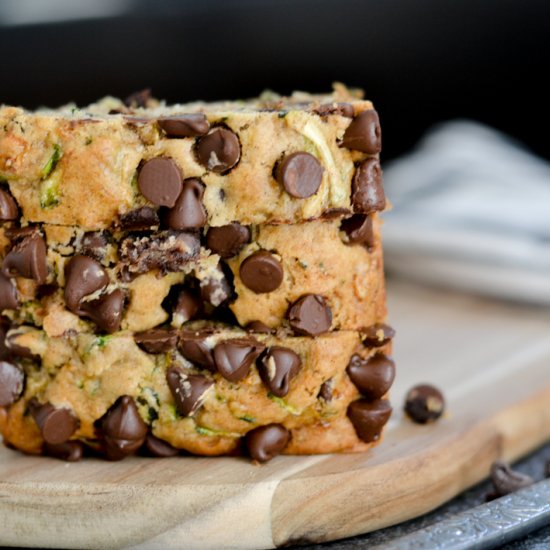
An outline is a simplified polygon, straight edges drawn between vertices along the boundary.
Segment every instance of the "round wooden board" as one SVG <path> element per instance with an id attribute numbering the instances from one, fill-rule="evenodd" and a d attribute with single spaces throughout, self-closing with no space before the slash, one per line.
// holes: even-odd
<path id="1" fill-rule="evenodd" d="M 74 465 L 43 457 L 27 457 L 4 448 L 0 449 L 0 545 L 75 548 L 177 549 L 268 548 L 299 541 L 324 541 L 350 536 L 394 524 L 429 511 L 486 476 L 493 460 L 500 457 L 511 461 L 550 439 L 550 314 L 541 310 L 512 306 L 394 283 L 389 287 L 391 321 L 398 332 L 394 347 L 399 374 L 392 395 L 395 411 L 382 444 L 368 453 L 303 457 L 279 457 L 264 466 L 255 466 L 245 459 L 216 458 L 127 459 L 116 464 L 90 459 Z M 441 387 L 448 398 L 448 411 L 444 419 L 431 426 L 417 426 L 401 415 L 403 393 L 413 384 L 428 381 Z"/>

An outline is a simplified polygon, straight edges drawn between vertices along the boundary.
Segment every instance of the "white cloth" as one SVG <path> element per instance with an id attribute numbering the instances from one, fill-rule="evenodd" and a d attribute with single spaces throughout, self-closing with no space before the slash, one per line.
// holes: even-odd
<path id="1" fill-rule="evenodd" d="M 424 138 L 416 151 L 389 164 L 384 171 L 385 190 L 394 209 L 386 214 L 383 232 L 386 262 L 389 271 L 408 278 L 511 299 L 550 305 L 550 164 L 524 150 L 511 140 L 491 129 L 470 121 L 456 121 L 437 127 Z"/>

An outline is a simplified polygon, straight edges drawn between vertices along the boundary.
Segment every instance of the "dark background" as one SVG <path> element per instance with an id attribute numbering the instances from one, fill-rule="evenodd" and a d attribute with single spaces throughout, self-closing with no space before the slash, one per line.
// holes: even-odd
<path id="1" fill-rule="evenodd" d="M 433 122 L 459 117 L 471 117 L 506 131 L 543 156 L 550 157 L 547 75 L 550 50 L 550 2 L 546 0 L 237 0 L 128 1 L 116 16 L 45 24 L 5 24 L 0 30 L 2 76 L 0 102 L 35 107 L 41 105 L 55 106 L 73 100 L 83 105 L 107 94 L 125 96 L 138 89 L 151 86 L 155 96 L 175 102 L 251 97 L 268 87 L 284 94 L 296 89 L 320 92 L 329 90 L 334 79 L 364 88 L 380 112 L 384 133 L 384 159 L 392 158 L 410 148 Z"/>

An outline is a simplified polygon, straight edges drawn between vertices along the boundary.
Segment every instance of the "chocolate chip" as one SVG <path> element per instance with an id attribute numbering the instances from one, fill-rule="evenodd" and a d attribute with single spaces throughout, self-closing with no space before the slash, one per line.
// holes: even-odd
<path id="1" fill-rule="evenodd" d="M 124 99 L 124 103 L 127 107 L 134 108 L 146 108 L 148 103 L 152 98 L 152 92 L 150 88 L 146 88 L 136 92 L 134 92 Z"/>
<path id="2" fill-rule="evenodd" d="M 195 364 L 213 371 L 215 370 L 215 365 L 212 353 L 212 349 L 207 345 L 206 340 L 211 336 L 213 332 L 208 330 L 192 331 L 183 330 L 180 334 L 178 349 L 184 358 Z"/>
<path id="3" fill-rule="evenodd" d="M 348 407 L 347 414 L 355 429 L 357 435 L 363 442 L 372 442 L 379 439 L 383 427 L 387 422 L 392 412 L 392 408 L 387 400 L 377 400 L 372 402 L 364 399 L 360 399 L 351 403 Z"/>
<path id="4" fill-rule="evenodd" d="M 506 495 L 533 484 L 534 480 L 531 476 L 512 470 L 509 464 L 499 460 L 494 462 L 491 467 L 491 480 L 493 484 L 495 492 L 495 496 L 499 497 Z"/>
<path id="5" fill-rule="evenodd" d="M 381 150 L 381 132 L 378 115 L 375 110 L 367 110 L 357 115 L 349 125 L 345 132 L 342 140 L 340 146 L 370 154 L 378 154 Z"/>
<path id="6" fill-rule="evenodd" d="M 382 172 L 379 162 L 374 159 L 369 159 L 359 164 L 354 175 L 352 185 L 352 203 L 355 212 L 366 214 L 370 214 L 376 211 L 380 211 L 384 210 L 386 204 L 385 195 L 382 182 Z"/>
<path id="7" fill-rule="evenodd" d="M 194 290 L 188 289 L 182 289 L 177 295 L 175 303 L 172 312 L 172 325 L 179 328 L 185 323 L 199 316 L 203 311 L 203 303 L 198 294 Z"/>
<path id="8" fill-rule="evenodd" d="M 156 354 L 169 352 L 177 347 L 178 337 L 176 330 L 164 329 L 151 329 L 134 334 L 134 339 L 137 344 L 148 353 Z"/>
<path id="9" fill-rule="evenodd" d="M 237 221 L 220 227 L 210 227 L 206 235 L 206 245 L 213 253 L 217 254 L 222 258 L 226 259 L 237 255 L 250 240 L 251 236 L 250 229 L 246 226 L 241 225 Z"/>
<path id="10" fill-rule="evenodd" d="M 251 338 L 236 338 L 227 340 L 217 344 L 214 349 L 213 354 L 215 365 L 219 373 L 225 378 L 231 382 L 236 382 L 245 378 L 248 374 L 251 365 L 262 352 L 266 346 Z"/>
<path id="11" fill-rule="evenodd" d="M 431 385 L 425 384 L 414 386 L 407 394 L 405 400 L 405 411 L 414 422 L 423 424 L 435 421 L 443 414 L 445 407 L 445 400 L 443 395 L 438 389 Z"/>
<path id="12" fill-rule="evenodd" d="M 49 403 L 41 405 L 35 400 L 31 400 L 29 407 L 31 414 L 40 430 L 45 443 L 57 445 L 66 442 L 76 431 L 79 428 L 80 422 L 68 408 L 57 408 Z"/>
<path id="13" fill-rule="evenodd" d="M 105 452 L 109 460 L 120 460 L 127 456 L 135 453 L 141 446 L 145 440 L 148 430 L 147 426 L 140 416 L 138 410 L 132 397 L 126 395 L 120 397 L 116 401 L 99 421 L 99 425 L 105 445 Z"/>
<path id="14" fill-rule="evenodd" d="M 371 215 L 361 214 L 356 214 L 351 217 L 342 221 L 341 226 L 341 230 L 345 232 L 348 244 L 363 244 L 367 249 L 372 249 L 375 243 L 373 227 L 373 221 Z"/>
<path id="15" fill-rule="evenodd" d="M 327 403 L 332 401 L 333 395 L 333 391 L 334 381 L 332 378 L 322 383 L 318 394 L 318 398 L 322 399 Z"/>
<path id="16" fill-rule="evenodd" d="M 157 157 L 145 162 L 140 169 L 138 177 L 138 185 L 141 192 L 149 201 L 158 206 L 173 207 L 182 190 L 182 175 L 176 163 L 170 158 Z"/>
<path id="17" fill-rule="evenodd" d="M 388 391 L 392 384 L 395 377 L 395 365 L 392 359 L 382 353 L 378 353 L 368 359 L 364 359 L 356 354 L 352 356 L 347 368 L 348 375 L 353 383 L 364 396 L 372 400 L 381 398 Z"/>
<path id="18" fill-rule="evenodd" d="M 69 462 L 76 462 L 82 459 L 84 450 L 84 446 L 81 441 L 74 440 L 67 441 L 57 444 L 50 444 L 46 443 L 44 447 L 44 451 L 46 455 Z"/>
<path id="19" fill-rule="evenodd" d="M 314 294 L 307 294 L 298 299 L 290 308 L 288 314 L 288 318 L 293 331 L 300 335 L 317 336 L 330 330 L 332 322 L 332 313 L 330 308 L 322 296 Z"/>
<path id="20" fill-rule="evenodd" d="M 154 457 L 161 458 L 166 458 L 176 456 L 180 451 L 167 442 L 156 437 L 150 433 L 148 433 L 145 442 L 144 446 L 148 453 Z"/>
<path id="21" fill-rule="evenodd" d="M 97 299 L 89 301 L 83 302 L 81 308 L 84 314 L 97 324 L 99 328 L 108 333 L 112 333 L 118 331 L 121 323 L 124 304 L 124 294 L 122 290 L 118 289 L 102 296 Z"/>
<path id="22" fill-rule="evenodd" d="M 278 397 L 283 397 L 289 392 L 289 383 L 298 373 L 302 363 L 300 357 L 292 350 L 288 348 L 280 346 L 272 346 L 262 355 L 258 362 L 258 370 L 261 378 L 265 385 L 270 389 L 271 393 Z"/>
<path id="23" fill-rule="evenodd" d="M 248 332 L 257 333 L 267 334 L 271 334 L 275 331 L 262 322 L 257 320 L 248 323 L 245 328 Z"/>
<path id="24" fill-rule="evenodd" d="M 207 218 L 207 214 L 202 201 L 205 187 L 199 179 L 191 178 L 184 181 L 182 190 L 173 207 L 165 213 L 165 222 L 168 227 L 176 230 L 197 229 L 205 225 Z"/>
<path id="25" fill-rule="evenodd" d="M 0 312 L 6 309 L 17 309 L 18 305 L 17 291 L 15 286 L 11 278 L 6 277 L 1 271 L 0 273 Z"/>
<path id="26" fill-rule="evenodd" d="M 88 232 L 83 235 L 80 245 L 78 248 L 81 253 L 94 259 L 101 262 L 101 261 L 105 260 L 108 244 L 108 240 L 106 236 L 103 232 L 98 231 L 96 232 Z"/>
<path id="27" fill-rule="evenodd" d="M 158 123 L 167 136 L 171 138 L 178 138 L 202 136 L 207 134 L 210 128 L 209 122 L 204 114 L 200 113 L 193 113 L 189 114 L 185 114 L 168 116 L 159 118 Z"/>
<path id="28" fill-rule="evenodd" d="M 205 376 L 189 374 L 184 368 L 173 366 L 167 370 L 166 376 L 167 382 L 175 402 L 176 408 L 180 415 L 186 417 L 194 414 L 203 404 L 207 391 L 214 385 L 213 381 Z"/>
<path id="29" fill-rule="evenodd" d="M 364 346 L 373 348 L 376 347 L 380 347 L 388 343 L 395 335 L 395 330 L 387 324 L 381 323 L 377 323 L 361 330 L 362 341 Z"/>
<path id="30" fill-rule="evenodd" d="M 25 238 L 25 237 L 37 234 L 40 235 L 40 231 L 37 226 L 27 226 L 25 227 L 5 227 L 4 232 L 5 236 L 12 241 L 12 244 L 19 242 Z"/>
<path id="31" fill-rule="evenodd" d="M 287 193 L 293 197 L 300 198 L 306 198 L 315 194 L 318 190 L 322 181 L 324 169 L 317 159 L 311 154 L 304 152 L 297 152 L 287 156 L 279 164 L 276 169 L 276 179 L 283 187 Z"/>
<path id="32" fill-rule="evenodd" d="M 280 261 L 272 254 L 265 250 L 260 250 L 247 257 L 241 264 L 239 271 L 240 277 L 244 285 L 251 290 L 257 293 L 266 293 L 274 291 L 281 285 L 284 275 L 283 269 Z"/>
<path id="33" fill-rule="evenodd" d="M 334 102 L 327 104 L 323 104 L 313 110 L 316 113 L 320 116 L 325 117 L 331 115 L 337 115 L 349 118 L 353 118 L 354 114 L 354 108 L 352 104 L 343 102 L 339 103 Z"/>
<path id="34" fill-rule="evenodd" d="M 30 349 L 24 346 L 20 345 L 16 343 L 17 338 L 20 334 L 16 333 L 9 333 L 5 339 L 6 343 L 11 355 L 16 355 L 14 356 L 32 359 L 38 358 L 32 353 Z"/>
<path id="35" fill-rule="evenodd" d="M 125 231 L 140 231 L 158 227 L 160 223 L 157 212 L 152 207 L 144 206 L 133 210 L 121 215 L 119 221 L 121 229 Z"/>
<path id="36" fill-rule="evenodd" d="M 10 193 L 6 190 L 0 188 L 0 221 L 9 221 L 17 219 L 19 215 L 18 207 L 16 202 Z"/>
<path id="37" fill-rule="evenodd" d="M 39 284 L 43 284 L 46 280 L 48 274 L 48 270 L 46 260 L 46 244 L 42 236 L 38 232 L 34 231 L 24 237 L 14 245 L 5 257 L 2 266 L 3 274 L 9 277 L 21 277 L 35 280 Z"/>
<path id="38" fill-rule="evenodd" d="M 270 460 L 275 456 L 281 453 L 287 445 L 290 439 L 290 432 L 283 426 L 279 424 L 270 424 L 265 426 L 261 426 L 248 432 L 245 437 L 246 445 L 249 453 L 252 459 L 262 463 Z"/>
<path id="39" fill-rule="evenodd" d="M 69 310 L 78 315 L 84 314 L 84 309 L 81 307 L 83 298 L 107 286 L 109 282 L 109 278 L 106 272 L 99 262 L 85 255 L 76 255 L 68 261 L 65 267 L 65 285 L 64 296 L 66 305 Z"/>
<path id="40" fill-rule="evenodd" d="M 232 168 L 236 165 L 240 158 L 241 153 L 239 140 L 236 134 L 227 128 L 217 127 L 211 131 L 208 135 L 200 138 L 196 146 L 196 152 L 199 162 L 209 170 L 220 173 L 222 173 Z"/>
<path id="41" fill-rule="evenodd" d="M 225 303 L 232 296 L 232 289 L 230 284 L 221 267 L 222 266 L 218 266 L 218 277 L 214 276 L 201 280 L 200 285 L 201 298 L 215 307 L 217 307 Z"/>
<path id="42" fill-rule="evenodd" d="M 18 366 L 11 362 L 2 360 L 0 363 L 0 407 L 9 406 L 19 399 L 23 391 L 25 380 L 25 376 L 23 370 Z"/>

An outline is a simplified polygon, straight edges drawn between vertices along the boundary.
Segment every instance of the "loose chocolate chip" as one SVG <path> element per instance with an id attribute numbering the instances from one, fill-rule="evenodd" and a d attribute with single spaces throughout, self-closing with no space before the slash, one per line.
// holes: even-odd
<path id="1" fill-rule="evenodd" d="M 152 98 L 152 92 L 150 88 L 146 88 L 139 91 L 134 92 L 124 99 L 124 103 L 127 107 L 134 108 L 146 108 L 148 103 Z"/>
<path id="2" fill-rule="evenodd" d="M 248 374 L 251 365 L 262 352 L 266 346 L 251 338 L 237 338 L 224 341 L 216 345 L 214 349 L 213 354 L 215 365 L 218 371 L 223 377 L 232 382 L 236 382 L 245 378 Z"/>
<path id="3" fill-rule="evenodd" d="M 491 467 L 491 480 L 493 484 L 495 492 L 495 496 L 498 497 L 506 495 L 533 484 L 534 480 L 531 476 L 512 470 L 509 464 L 502 461 L 495 461 Z"/>
<path id="4" fill-rule="evenodd" d="M 172 326 L 179 328 L 185 323 L 199 316 L 203 310 L 203 303 L 198 294 L 194 290 L 188 289 L 182 289 L 178 294 L 172 312 Z"/>
<path id="5" fill-rule="evenodd" d="M 322 181 L 324 169 L 317 159 L 311 154 L 304 152 L 298 152 L 286 156 L 278 165 L 276 171 L 276 176 L 277 180 L 283 187 L 287 193 L 293 197 L 300 198 L 306 198 L 315 194 L 318 190 Z"/>
<path id="6" fill-rule="evenodd" d="M 179 450 L 171 445 L 167 442 L 156 437 L 150 433 L 148 433 L 145 442 L 144 446 L 147 452 L 154 457 L 161 458 L 165 458 L 175 456 L 179 453 Z"/>
<path id="7" fill-rule="evenodd" d="M 6 190 L 0 188 L 0 221 L 9 221 L 17 219 L 19 215 L 17 204 L 11 194 Z"/>
<path id="8" fill-rule="evenodd" d="M 7 309 L 17 309 L 18 305 L 17 291 L 15 286 L 11 278 L 6 277 L 1 271 L 0 273 L 0 311 Z"/>
<path id="9" fill-rule="evenodd" d="M 351 217 L 342 221 L 341 226 L 341 230 L 345 232 L 348 244 L 363 244 L 367 249 L 372 249 L 375 243 L 372 218 L 370 215 L 360 214 L 356 214 Z"/>
<path id="10" fill-rule="evenodd" d="M 140 332 L 134 334 L 134 339 L 137 344 L 147 352 L 154 354 L 165 353 L 176 348 L 178 340 L 178 336 L 176 330 L 164 329 L 152 329 Z"/>
<path id="11" fill-rule="evenodd" d="M 105 452 L 109 460 L 120 460 L 127 456 L 135 453 L 141 446 L 145 440 L 148 430 L 147 426 L 140 416 L 138 410 L 132 397 L 126 395 L 120 397 L 111 407 L 100 420 L 99 423 L 105 445 Z"/>
<path id="12" fill-rule="evenodd" d="M 165 218 L 165 222 L 168 227 L 176 230 L 197 229 L 205 225 L 207 218 L 207 214 L 202 201 L 205 187 L 199 179 L 191 178 L 184 181 L 182 190 L 173 207 L 167 211 Z"/>
<path id="13" fill-rule="evenodd" d="M 144 206 L 130 211 L 120 216 L 120 226 L 122 230 L 129 231 L 137 231 L 148 230 L 159 226 L 160 222 L 157 212 L 151 207 L 147 206 Z"/>
<path id="14" fill-rule="evenodd" d="M 272 254 L 265 250 L 259 250 L 246 258 L 241 264 L 239 271 L 240 277 L 244 285 L 251 290 L 257 293 L 266 293 L 274 291 L 281 285 L 284 275 L 283 268 L 280 261 Z"/>
<path id="15" fill-rule="evenodd" d="M 149 201 L 158 206 L 166 206 L 171 208 L 175 205 L 176 201 L 182 190 L 183 185 L 181 172 L 175 162 L 170 158 L 157 157 L 145 162 L 140 169 L 138 177 L 138 185 L 141 192 Z"/>
<path id="16" fill-rule="evenodd" d="M 334 102 L 327 104 L 323 104 L 316 108 L 314 112 L 323 117 L 330 115 L 336 115 L 343 116 L 349 118 L 353 118 L 354 114 L 354 108 L 352 104 L 343 102 L 339 103 Z"/>
<path id="17" fill-rule="evenodd" d="M 345 132 L 342 140 L 340 146 L 370 154 L 378 154 L 381 150 L 381 132 L 378 115 L 375 110 L 367 110 L 356 116 L 349 125 Z"/>
<path id="18" fill-rule="evenodd" d="M 322 399 L 327 403 L 332 401 L 333 395 L 333 391 L 334 381 L 332 378 L 322 383 L 318 394 L 318 398 Z"/>
<path id="19" fill-rule="evenodd" d="M 220 173 L 224 172 L 231 169 L 236 165 L 240 158 L 241 153 L 239 140 L 236 134 L 227 128 L 217 127 L 211 131 L 208 135 L 200 138 L 196 146 L 196 152 L 199 162 L 209 170 Z"/>
<path id="20" fill-rule="evenodd" d="M 395 330 L 387 324 L 381 323 L 377 323 L 362 330 L 361 333 L 363 344 L 367 347 L 380 347 L 388 343 L 395 335 Z"/>
<path id="21" fill-rule="evenodd" d="M 292 350 L 288 348 L 280 346 L 272 346 L 261 356 L 258 362 L 258 370 L 261 378 L 265 385 L 270 389 L 271 393 L 278 397 L 283 397 L 289 392 L 289 383 L 298 373 L 302 363 L 300 357 Z"/>
<path id="22" fill-rule="evenodd" d="M 64 298 L 68 309 L 79 315 L 83 314 L 82 302 L 83 298 L 107 286 L 109 282 L 109 277 L 104 269 L 98 261 L 84 255 L 76 255 L 68 261 L 65 267 L 65 283 Z"/>
<path id="23" fill-rule="evenodd" d="M 414 386 L 407 394 L 405 400 L 405 411 L 414 422 L 423 424 L 435 421 L 443 414 L 445 407 L 445 400 L 443 395 L 438 389 L 431 385 L 425 384 Z"/>
<path id="24" fill-rule="evenodd" d="M 373 400 L 381 398 L 390 388 L 395 377 L 395 365 L 392 359 L 382 353 L 378 353 L 368 359 L 364 359 L 358 355 L 353 355 L 347 367 L 347 372 L 352 382 L 363 395 L 369 399 Z"/>
<path id="25" fill-rule="evenodd" d="M 330 330 L 332 322 L 332 313 L 330 308 L 322 296 L 313 294 L 306 294 L 299 299 L 289 308 L 288 317 L 291 326 L 296 333 L 302 335 L 317 336 Z"/>
<path id="26" fill-rule="evenodd" d="M 23 370 L 18 366 L 11 362 L 2 360 L 0 363 L 0 407 L 8 406 L 14 403 L 21 396 L 24 387 L 25 377 Z"/>
<path id="27" fill-rule="evenodd" d="M 364 399 L 360 399 L 351 403 L 348 408 L 347 414 L 355 429 L 357 435 L 363 442 L 372 442 L 378 440 L 383 427 L 388 421 L 392 411 L 392 408 L 387 400 L 377 400 L 372 402 Z"/>
<path id="28" fill-rule="evenodd" d="M 43 284 L 47 278 L 48 270 L 46 260 L 46 244 L 42 236 L 38 232 L 34 231 L 24 237 L 14 245 L 5 257 L 2 266 L 3 274 L 9 277 L 21 277 L 35 280 L 39 284 Z"/>
<path id="29" fill-rule="evenodd" d="M 202 136 L 207 134 L 210 128 L 209 122 L 204 114 L 200 113 L 193 113 L 189 114 L 175 115 L 163 117 L 158 119 L 158 124 L 169 138 L 178 138 Z"/>
<path id="30" fill-rule="evenodd" d="M 290 432 L 283 426 L 279 424 L 270 424 L 265 426 L 261 426 L 248 432 L 245 437 L 246 444 L 249 453 L 252 459 L 263 463 L 269 461 L 275 456 L 281 453 L 288 444 L 290 437 Z"/>
<path id="31" fill-rule="evenodd" d="M 99 328 L 108 333 L 112 333 L 118 331 L 121 323 L 124 304 L 124 294 L 122 290 L 117 289 L 107 294 L 106 294 L 94 300 L 83 302 L 81 308 L 84 314 L 97 324 Z"/>
<path id="32" fill-rule="evenodd" d="M 203 404 L 207 391 L 214 385 L 213 381 L 205 376 L 190 374 L 181 367 L 173 366 L 167 370 L 166 376 L 167 382 L 175 402 L 176 408 L 180 415 L 186 417 L 194 414 Z"/>
<path id="33" fill-rule="evenodd" d="M 262 322 L 257 320 L 249 322 L 246 326 L 246 331 L 254 333 L 271 334 L 275 331 Z"/>
<path id="34" fill-rule="evenodd" d="M 180 334 L 178 349 L 184 358 L 195 364 L 213 371 L 215 370 L 215 365 L 212 353 L 212 349 L 207 345 L 206 340 L 211 336 L 213 332 L 208 330 L 192 331 L 183 330 Z"/>
<path id="35" fill-rule="evenodd" d="M 69 462 L 76 462 L 81 460 L 83 456 L 84 446 L 80 441 L 72 440 L 57 444 L 50 444 L 46 443 L 44 447 L 44 451 L 46 455 Z"/>
<path id="36" fill-rule="evenodd" d="M 41 405 L 35 400 L 29 403 L 29 407 L 31 414 L 40 430 L 43 438 L 46 443 L 55 445 L 66 442 L 76 431 L 79 428 L 80 422 L 68 408 L 57 408 L 49 403 Z"/>
<path id="37" fill-rule="evenodd" d="M 218 268 L 219 275 L 216 277 L 214 276 L 201 280 L 200 285 L 201 298 L 215 307 L 217 307 L 225 303 L 232 296 L 232 288 L 220 265 Z"/>
<path id="38" fill-rule="evenodd" d="M 359 164 L 354 175 L 352 185 L 352 203 L 355 212 L 366 214 L 384 210 L 386 203 L 382 180 L 382 172 L 379 162 L 374 159 L 369 159 Z"/>
<path id="39" fill-rule="evenodd" d="M 206 245 L 213 253 L 217 254 L 222 258 L 226 259 L 237 255 L 250 240 L 251 236 L 250 229 L 246 226 L 241 225 L 237 222 L 233 222 L 227 225 L 219 227 L 211 227 L 206 234 Z"/>
<path id="40" fill-rule="evenodd" d="M 108 240 L 106 236 L 103 232 L 98 231 L 96 232 L 89 232 L 84 234 L 79 247 L 78 248 L 81 253 L 94 259 L 101 262 L 105 259 L 108 245 Z"/>

